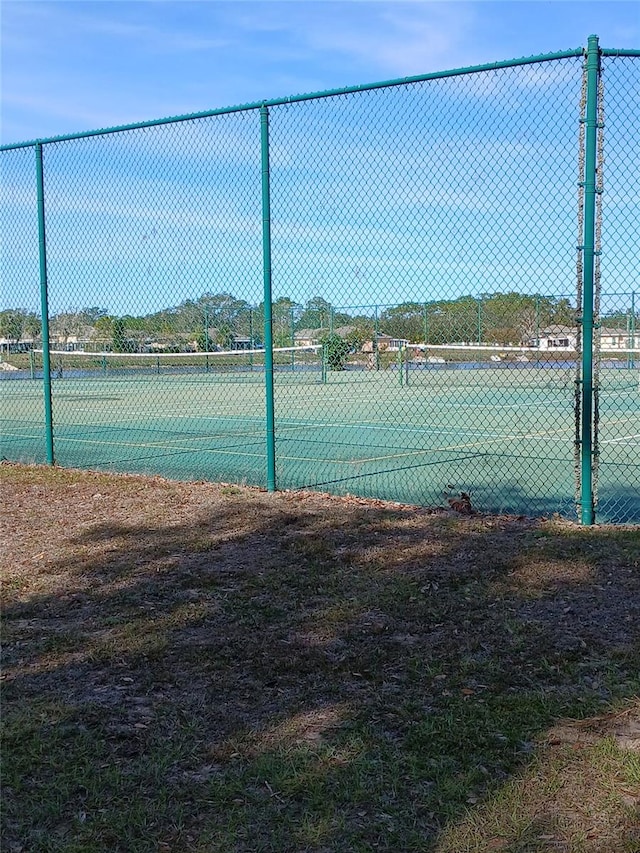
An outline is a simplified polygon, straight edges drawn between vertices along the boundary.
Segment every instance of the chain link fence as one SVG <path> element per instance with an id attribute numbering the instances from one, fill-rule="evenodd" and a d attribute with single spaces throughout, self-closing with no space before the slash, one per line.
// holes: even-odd
<path id="1" fill-rule="evenodd" d="M 597 441 L 597 503 L 599 516 L 622 521 L 638 521 L 640 480 L 640 334 L 638 321 L 640 310 L 640 266 L 638 261 L 640 189 L 640 62 L 637 58 L 614 55 L 602 57 L 601 73 L 602 195 L 600 280 L 596 291 L 598 372 L 596 437 Z"/>
<path id="2" fill-rule="evenodd" d="M 483 511 L 562 516 L 618 522 L 640 521 L 640 351 L 637 289 L 640 54 L 598 50 L 590 39 L 590 55 L 583 50 L 272 102 L 2 149 L 2 283 L 0 392 L 3 408 L 2 455 L 8 459 L 296 489 L 302 488 Z M 588 105 L 588 55 L 599 57 L 597 125 Z M 590 250 L 583 237 L 590 220 L 596 236 Z M 592 329 L 585 306 L 589 298 L 595 312 Z M 602 203 L 588 204 L 591 190 Z"/>

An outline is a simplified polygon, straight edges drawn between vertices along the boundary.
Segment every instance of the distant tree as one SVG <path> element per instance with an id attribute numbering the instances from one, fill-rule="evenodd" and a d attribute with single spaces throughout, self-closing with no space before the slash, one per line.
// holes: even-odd
<path id="1" fill-rule="evenodd" d="M 374 332 L 373 323 L 366 324 L 361 321 L 359 321 L 355 326 L 352 331 L 347 334 L 344 339 L 349 346 L 351 352 L 355 352 L 359 351 L 367 340 L 372 340 Z"/>
<path id="2" fill-rule="evenodd" d="M 97 319 L 95 323 L 96 332 L 97 331 L 101 337 L 112 337 L 112 332 L 113 318 L 109 316 L 104 316 Z"/>
<path id="3" fill-rule="evenodd" d="M 316 296 L 306 302 L 305 309 L 298 318 L 297 329 L 329 329 L 332 318 L 332 307 L 330 303 L 322 297 Z"/>
<path id="4" fill-rule="evenodd" d="M 39 338 L 42 333 L 42 323 L 40 317 L 32 312 L 23 314 L 23 327 L 22 332 L 23 336 L 27 335 L 33 338 Z"/>
<path id="5" fill-rule="evenodd" d="M 196 335 L 196 345 L 199 351 L 206 352 L 212 352 L 215 348 L 214 342 L 208 330 L 202 329 L 198 335 Z"/>
<path id="6" fill-rule="evenodd" d="M 390 336 L 415 342 L 423 340 L 424 334 L 424 305 L 413 302 L 407 302 L 400 305 L 386 309 L 381 314 L 379 318 L 380 329 Z"/>
<path id="7" fill-rule="evenodd" d="M 294 338 L 296 321 L 302 312 L 301 306 L 297 303 L 287 297 L 281 297 L 274 302 L 272 308 L 272 321 L 274 345 L 278 347 L 293 346 L 295 342 Z"/>
<path id="8" fill-rule="evenodd" d="M 344 369 L 351 347 L 348 341 L 336 334 L 329 334 L 321 337 L 321 342 L 326 349 L 327 362 L 330 370 L 335 371 L 340 371 Z"/>
<path id="9" fill-rule="evenodd" d="M 229 323 L 223 322 L 217 327 L 216 334 L 216 344 L 224 350 L 229 350 L 232 348 L 235 338 L 234 331 Z"/>
<path id="10" fill-rule="evenodd" d="M 126 326 L 124 318 L 118 317 L 112 320 L 112 345 L 113 351 L 118 353 L 127 352 L 129 348 L 126 333 Z"/>
<path id="11" fill-rule="evenodd" d="M 24 326 L 25 316 L 22 311 L 12 310 L 0 311 L 0 335 L 9 341 L 18 342 L 22 336 Z"/>
<path id="12" fill-rule="evenodd" d="M 87 323 L 95 326 L 98 320 L 108 316 L 108 311 L 104 308 L 92 306 L 83 308 L 79 313 Z"/>

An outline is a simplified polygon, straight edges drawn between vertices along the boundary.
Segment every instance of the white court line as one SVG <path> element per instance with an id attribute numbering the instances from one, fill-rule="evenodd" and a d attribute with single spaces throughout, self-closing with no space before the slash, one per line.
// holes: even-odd
<path id="1" fill-rule="evenodd" d="M 499 432 L 494 431 L 488 432 L 452 427 L 446 428 L 429 425 L 418 427 L 403 427 L 395 425 L 382 425 L 365 421 L 356 423 L 327 423 L 307 422 L 297 425 L 293 425 L 291 429 L 312 428 L 321 428 L 325 429 L 344 428 L 357 429 L 358 431 L 385 432 L 393 431 L 402 434 L 418 433 L 424 435 L 466 435 L 479 438 L 514 439 L 525 439 L 537 436 L 546 436 L 549 440 L 558 441 L 565 440 L 560 438 L 552 438 L 552 436 L 573 431 L 573 424 L 553 430 L 547 430 L 535 433 L 514 434 L 513 431 Z M 277 426 L 276 433 L 280 432 L 287 427 Z"/>
<path id="2" fill-rule="evenodd" d="M 169 436 L 155 441 L 128 441 L 91 438 L 84 438 L 72 435 L 68 436 L 56 435 L 56 440 L 72 441 L 101 444 L 113 444 L 136 447 L 172 447 L 176 442 L 183 443 L 188 442 L 211 441 L 215 436 L 204 434 L 185 435 L 178 434 L 173 438 Z M 133 429 L 143 432 L 166 432 L 175 434 L 175 431 L 160 429 L 147 425 L 132 427 L 124 427 L 119 423 L 115 425 L 102 423 L 80 423 L 76 422 L 68 423 L 62 422 L 57 425 L 67 430 L 110 432 L 122 430 L 129 431 Z M 223 440 L 231 440 L 237 438 L 263 437 L 265 433 L 264 429 L 256 431 L 232 432 L 228 431 L 218 435 L 217 438 Z M 23 433 L 8 433 L 3 434 L 15 437 L 23 436 Z"/>
<path id="3" fill-rule="evenodd" d="M 630 434 L 632 435 L 623 436 L 615 438 L 602 440 L 600 443 L 603 444 L 613 444 L 619 442 L 626 441 L 630 439 L 635 440 L 640 440 L 640 434 Z"/>
<path id="4" fill-rule="evenodd" d="M 498 412 L 511 409 L 520 409 L 528 407 L 540 407 L 544 405 L 545 409 L 552 405 L 561 404 L 566 408 L 567 402 L 567 397 L 552 399 L 540 399 L 529 402 L 513 403 L 497 405 L 489 403 L 487 404 L 460 402 L 451 403 L 446 401 L 443 405 L 437 407 L 438 410 L 447 409 L 490 410 Z M 307 403 L 327 405 L 342 403 L 344 406 L 345 398 L 325 399 L 320 400 L 316 397 L 308 399 L 303 399 L 297 398 L 297 402 L 293 403 L 289 408 L 296 409 L 302 409 L 307 408 Z M 368 400 L 353 400 L 352 398 L 351 403 L 361 404 Z"/>
<path id="5" fill-rule="evenodd" d="M 372 462 L 418 455 L 421 453 L 440 452 L 446 452 L 454 450 L 463 450 L 497 444 L 501 442 L 519 440 L 525 440 L 535 438 L 542 436 L 547 437 L 549 434 L 545 432 L 539 432 L 519 436 L 509 435 L 502 436 L 492 439 L 466 443 L 432 447 L 432 448 L 385 455 L 356 460 L 346 464 L 359 464 L 363 462 Z M 561 439 L 550 439 L 553 441 L 558 441 Z"/>
<path id="6" fill-rule="evenodd" d="M 544 436 L 549 441 L 561 442 L 567 439 L 561 435 L 572 432 L 572 425 L 553 430 L 547 430 L 533 433 L 515 434 L 511 431 L 500 432 L 494 431 L 486 432 L 453 427 L 446 428 L 429 425 L 418 427 L 404 427 L 396 425 L 381 425 L 377 422 L 364 422 L 356 423 L 348 422 L 337 423 L 307 422 L 277 425 L 277 434 L 289 433 L 309 429 L 355 429 L 361 432 L 393 432 L 402 434 L 419 434 L 427 436 L 442 435 L 468 436 L 480 439 L 515 440 L 525 440 L 533 437 Z M 66 428 L 82 430 L 83 429 L 116 430 L 122 428 L 119 424 L 101 423 L 86 423 L 73 422 L 60 424 Z M 213 437 L 209 435 L 198 435 L 190 436 L 180 435 L 173 438 L 167 437 L 159 446 L 168 446 L 175 442 L 209 440 Z M 243 432 L 228 431 L 229 438 L 264 435 L 264 430 L 248 430 Z M 153 431 L 154 427 L 146 423 L 131 428 L 141 431 Z M 224 421 L 228 419 L 224 416 L 204 416 L 204 419 L 212 421 Z M 147 443 L 132 442 L 131 446 L 147 446 Z M 153 443 L 148 443 L 148 446 L 157 446 Z M 175 416 L 179 418 L 189 416 Z"/>
<path id="7" fill-rule="evenodd" d="M 505 436 L 493 441 L 482 441 L 445 446 L 440 446 L 375 457 L 369 457 L 354 459 L 333 459 L 326 460 L 316 457 L 283 454 L 279 454 L 278 459 L 313 463 L 326 462 L 351 466 L 386 460 L 412 457 L 455 450 L 465 450 L 497 443 L 513 438 L 513 436 Z M 182 446 L 169 443 L 149 442 L 136 442 L 112 441 L 71 437 L 61 437 L 56 440 L 61 443 L 79 443 L 87 445 L 115 447 L 129 447 L 139 449 L 150 449 L 189 452 L 194 452 L 193 446 Z M 264 452 L 249 452 L 245 450 L 241 451 L 233 447 L 226 446 L 218 449 L 212 448 L 202 448 L 196 452 L 217 455 L 228 455 L 264 459 Z M 16 434 L 15 437 L 25 438 L 24 434 Z M 531 438 L 533 435 L 524 437 Z"/>
<path id="8" fill-rule="evenodd" d="M 359 464 L 387 459 L 408 457 L 417 455 L 461 449 L 468 449 L 509 439 L 509 435 L 490 442 L 481 441 L 441 447 L 427 448 L 382 456 L 361 458 L 355 460 L 347 459 L 331 459 L 333 463 L 350 465 Z M 129 447 L 151 449 L 182 450 L 186 452 L 193 452 L 193 446 L 180 446 L 172 443 L 111 441 L 95 439 L 72 437 L 59 437 L 58 442 L 90 444 L 88 445 Z M 233 453 L 233 455 L 246 456 L 262 458 L 264 454 L 236 450 L 227 446 L 219 449 L 211 448 L 202 449 L 198 452 L 218 454 Z M 315 457 L 283 455 L 279 458 L 284 458 L 315 462 L 322 461 Z"/>
<path id="9" fill-rule="evenodd" d="M 171 450 L 180 450 L 186 452 L 193 452 L 193 446 L 181 447 L 175 445 L 150 442 L 146 442 L 142 443 L 117 441 L 117 442 L 92 439 L 59 437 L 56 442 L 77 443 L 102 446 L 119 447 L 148 448 Z M 254 453 L 245 451 L 239 452 L 232 448 L 226 446 L 219 449 L 208 448 L 198 450 L 199 453 L 225 454 L 254 457 L 264 459 L 264 452 Z"/>

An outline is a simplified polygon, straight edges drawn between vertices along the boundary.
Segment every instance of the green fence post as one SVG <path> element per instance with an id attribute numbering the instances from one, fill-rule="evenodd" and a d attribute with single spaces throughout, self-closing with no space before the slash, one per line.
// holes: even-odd
<path id="1" fill-rule="evenodd" d="M 635 346 L 635 292 L 631 292 L 631 305 L 628 326 L 628 335 L 629 339 L 628 346 L 630 350 L 633 350 Z M 628 359 L 628 368 L 633 369 L 635 365 L 634 353 L 630 351 Z"/>
<path id="2" fill-rule="evenodd" d="M 536 296 L 535 309 L 535 328 L 536 350 L 536 365 L 539 369 L 540 365 L 540 296 Z"/>
<path id="3" fill-rule="evenodd" d="M 295 348 L 295 324 L 294 309 L 295 308 L 291 307 L 290 312 L 290 330 L 291 346 Z M 293 373 L 295 367 L 295 351 L 296 350 L 292 349 L 291 354 L 291 368 Z"/>
<path id="4" fill-rule="evenodd" d="M 267 491 L 276 491 L 275 452 L 274 378 L 273 373 L 272 285 L 271 252 L 270 195 L 269 119 L 268 108 L 263 104 L 260 108 L 261 133 L 262 213 L 263 286 L 264 290 L 264 358 L 266 405 L 265 410 L 266 428 Z"/>
<path id="5" fill-rule="evenodd" d="M 209 351 L 209 323 L 208 306 L 205 302 L 204 309 L 204 315 L 203 319 L 204 329 L 203 328 L 204 336 L 205 364 L 205 372 L 209 373 L 209 359 L 208 355 Z"/>
<path id="6" fill-rule="evenodd" d="M 327 384 L 328 362 L 328 345 L 323 343 L 322 348 L 321 377 L 322 384 Z"/>
<path id="7" fill-rule="evenodd" d="M 253 316 L 253 308 L 249 307 L 249 334 L 250 342 L 249 363 L 250 369 L 253 370 L 253 351 L 255 347 L 254 337 Z"/>
<path id="8" fill-rule="evenodd" d="M 374 358 L 374 362 L 376 371 L 380 370 L 379 344 L 378 339 L 379 332 L 378 315 L 378 307 L 376 304 L 375 308 L 374 321 L 374 338 L 373 342 Z"/>
<path id="9" fill-rule="evenodd" d="M 48 287 L 45 222 L 44 191 L 43 158 L 42 143 L 37 143 L 35 147 L 36 161 L 38 232 L 39 246 L 39 271 L 42 323 L 43 379 L 46 458 L 49 465 L 55 465 L 54 449 L 51 376 L 49 324 Z"/>
<path id="10" fill-rule="evenodd" d="M 599 48 L 597 36 L 592 35 L 588 39 L 586 62 L 587 83 L 585 127 L 584 233 L 582 249 L 583 254 L 582 363 L 581 462 L 581 522 L 585 525 L 593 525 L 595 516 L 593 488 L 593 369 L 594 295 L 596 183 L 599 67 Z"/>

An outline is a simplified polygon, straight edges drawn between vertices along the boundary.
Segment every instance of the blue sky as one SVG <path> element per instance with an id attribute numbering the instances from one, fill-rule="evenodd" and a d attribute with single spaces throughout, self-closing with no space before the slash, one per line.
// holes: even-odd
<path id="1" fill-rule="evenodd" d="M 274 298 L 288 296 L 302 303 L 319 294 L 335 305 L 369 305 L 507 291 L 569 295 L 576 285 L 578 129 L 582 57 L 272 108 L 270 112 Z M 599 34 L 602 47 L 625 48 L 640 46 L 640 4 L 628 2 L 265 2 L 9 2 L 2 3 L 2 142 L 21 141 L 308 92 L 581 47 L 591 33 Z M 211 292 L 230 292 L 256 305 L 262 300 L 260 123 L 257 111 L 45 146 L 45 195 L 50 305 L 53 312 L 97 305 L 117 314 L 153 311 Z M 605 76 L 607 96 L 605 286 L 610 292 L 628 292 L 637 285 L 637 265 L 628 250 L 637 241 L 640 159 L 637 103 L 638 65 L 616 58 Z M 38 249 L 33 150 L 7 151 L 0 219 L 4 289 L 0 301 L 38 310 Z"/>
<path id="2" fill-rule="evenodd" d="M 2 0 L 2 141 L 6 143 L 323 89 L 572 48 L 585 44 L 588 34 L 597 33 L 604 47 L 638 47 L 640 43 L 640 3 L 605 1 L 555 2 L 380 2 L 292 0 L 285 2 L 238 0 L 231 2 L 144 2 L 76 0 L 72 2 L 37 2 Z"/>

